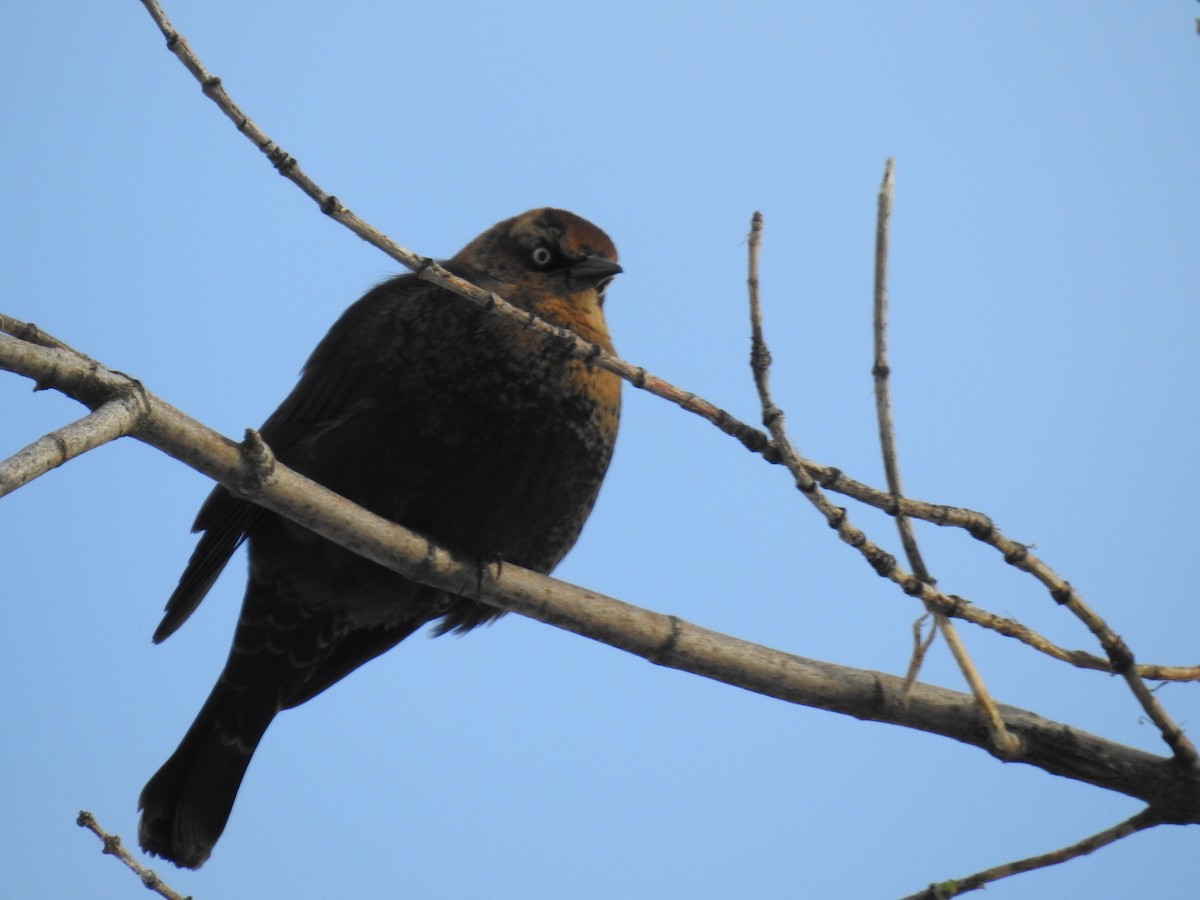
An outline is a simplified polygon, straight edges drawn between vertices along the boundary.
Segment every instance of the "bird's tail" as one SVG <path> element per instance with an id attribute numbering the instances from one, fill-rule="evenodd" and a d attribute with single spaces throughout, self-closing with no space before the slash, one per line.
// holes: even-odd
<path id="1" fill-rule="evenodd" d="M 225 827 L 249 762 L 276 713 L 303 703 L 414 632 L 435 614 L 436 591 L 395 578 L 396 598 L 413 602 L 409 619 L 353 630 L 321 594 L 306 604 L 282 592 L 278 582 L 257 580 L 252 575 L 230 653 L 220 678 L 177 749 L 149 781 L 140 796 L 139 841 L 144 850 L 186 868 L 199 868 L 207 859 Z M 410 597 L 400 592 L 407 585 Z"/>
<path id="2" fill-rule="evenodd" d="M 177 749 L 148 782 L 140 795 L 139 841 L 144 851 L 167 859 L 181 867 L 197 868 L 205 862 L 225 827 L 241 783 L 256 747 L 278 708 L 248 703 L 222 681 L 218 682 Z"/>

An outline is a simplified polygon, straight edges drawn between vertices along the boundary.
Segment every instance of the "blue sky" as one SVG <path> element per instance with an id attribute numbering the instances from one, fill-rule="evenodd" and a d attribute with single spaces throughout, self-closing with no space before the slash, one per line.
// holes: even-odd
<path id="1" fill-rule="evenodd" d="M 897 4 L 752 3 L 709 9 L 682 3 L 174 3 L 167 14 L 246 111 L 349 207 L 418 253 L 446 257 L 495 221 L 546 203 L 579 212 L 611 233 L 626 271 L 609 291 L 610 326 L 623 356 L 755 423 L 758 416 L 747 360 L 743 243 L 752 211 L 764 211 L 763 302 L 776 394 L 802 453 L 880 485 L 870 381 L 870 293 L 875 193 L 886 157 L 898 166 L 891 263 L 893 392 L 905 488 L 915 497 L 983 510 L 1070 580 L 1146 662 L 1195 663 L 1200 623 L 1195 587 L 1200 307 L 1197 286 L 1200 53 L 1195 3 Z M 464 639 L 416 637 L 270 728 L 212 860 L 196 874 L 159 869 L 183 893 L 215 897 L 887 897 L 1071 842 L 1134 814 L 1138 804 L 927 735 L 782 704 L 644 662 L 513 615 Z M 229 436 L 260 423 L 290 388 L 303 359 L 342 309 L 397 266 L 320 214 L 234 131 L 170 54 L 139 3 L 9 9 L 0 46 L 5 313 L 35 322 Z M 186 628 L 157 648 L 148 639 L 194 541 L 187 528 L 208 487 L 203 477 L 129 439 L 84 457 L 0 501 L 6 651 L 0 658 L 0 896 L 126 898 L 143 890 L 72 823 L 82 807 L 133 843 L 139 789 L 181 738 L 223 663 L 244 582 L 236 561 Z M 696 418 L 627 387 L 621 438 L 601 501 L 560 577 L 662 612 L 813 658 L 901 673 L 917 608 L 832 536 L 785 476 Z M 998 699 L 1156 753 L 1164 748 L 1122 684 L 963 626 L 965 641 Z M 990 888 L 996 898 L 1171 896 L 1200 879 L 1195 828 L 1147 832 L 1074 863 Z M 941 588 L 1035 627 L 1066 646 L 1097 650 L 1087 633 L 1033 584 L 963 533 L 917 530 Z M 80 415 L 78 404 L 0 373 L 0 454 Z M 1195 685 L 1167 685 L 1157 695 L 1185 726 L 1200 720 Z M 894 549 L 892 522 L 850 505 L 853 520 Z M 963 689 L 940 643 L 922 677 Z"/>

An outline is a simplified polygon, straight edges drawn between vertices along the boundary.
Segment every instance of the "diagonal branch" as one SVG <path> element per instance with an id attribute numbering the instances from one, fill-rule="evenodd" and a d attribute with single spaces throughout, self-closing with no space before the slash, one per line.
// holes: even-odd
<path id="1" fill-rule="evenodd" d="M 1121 638 L 1064 581 L 1051 588 L 1052 597 L 1079 618 L 1098 640 L 1108 656 L 1111 670 L 1125 680 L 1135 698 L 1180 762 L 1193 767 L 1200 766 L 1196 748 L 1170 716 L 1136 671 L 1132 652 Z M 875 389 L 877 414 L 889 490 L 896 499 L 902 495 L 896 454 L 888 388 L 889 371 L 886 353 L 886 281 L 887 247 L 893 177 L 892 162 L 889 158 L 880 192 L 876 242 L 875 310 Z M 998 747 L 1014 750 L 994 706 L 957 635 L 939 610 L 931 607 L 937 623 L 994 731 Z M 921 558 L 907 518 L 899 512 L 896 518 L 905 550 L 917 579 L 932 584 Z"/>
<path id="2" fill-rule="evenodd" d="M 921 598 L 934 615 L 949 640 L 954 637 L 935 597 L 942 596 L 934 590 L 916 548 L 915 541 L 910 543 L 915 564 L 922 566 L 922 575 L 909 575 L 898 568 L 893 559 L 848 522 L 845 510 L 832 506 L 805 470 L 786 433 L 783 414 L 772 400 L 769 387 L 770 353 L 763 336 L 758 273 L 758 261 L 763 220 L 757 211 L 753 217 L 748 243 L 748 284 L 752 337 L 751 366 L 763 411 L 763 419 L 795 480 L 798 488 L 821 513 L 844 541 L 859 550 L 878 573 L 901 584 L 905 591 Z M 996 751 L 1003 758 L 1018 758 L 1022 750 L 1020 742 L 1007 732 L 995 706 L 983 689 L 981 683 L 959 645 L 956 655 L 984 712 Z M 889 480 L 893 494 L 899 497 L 898 471 L 895 465 L 894 444 L 889 444 L 890 426 L 886 392 L 879 392 L 877 375 L 877 402 L 882 403 L 880 426 L 885 458 L 890 458 Z M 877 280 L 877 317 L 876 344 L 877 360 L 881 350 Z M 881 223 L 887 220 L 881 211 Z"/>
<path id="3" fill-rule="evenodd" d="M 432 259 L 407 250 L 357 216 L 303 172 L 296 159 L 281 148 L 234 103 L 218 77 L 212 75 L 193 52 L 186 39 L 173 28 L 157 0 L 141 0 L 167 42 L 168 48 L 200 84 L 204 93 L 267 158 L 280 174 L 295 184 L 327 214 L 358 236 L 426 279 L 555 342 L 576 357 L 611 372 L 634 385 L 708 421 L 772 463 L 780 462 L 780 451 L 765 433 L 743 422 L 717 406 L 587 342 L 570 331 L 552 325 L 455 276 Z M 891 496 L 850 478 L 839 470 L 797 457 L 797 463 L 807 471 L 806 479 L 893 515 L 902 514 L 944 526 L 959 527 L 1002 553 L 1006 562 L 1040 580 L 1062 604 L 1079 606 L 1083 604 L 1070 585 L 1020 543 L 1005 537 L 987 516 L 974 511 Z M 1065 651 L 1023 629 L 995 628 L 1007 636 L 1025 635 L 1021 639 L 1033 647 L 1072 664 L 1104 671 L 1119 671 L 1127 660 L 1109 632 L 1100 637 L 1113 663 L 1076 651 Z M 1184 680 L 1200 679 L 1200 667 L 1195 667 Z M 1173 667 L 1176 678 L 1188 669 Z"/>
<path id="4" fill-rule="evenodd" d="M 27 336 L 31 341 L 15 340 L 0 343 L 0 367 L 39 380 L 47 357 L 38 357 L 42 363 L 35 363 L 33 351 L 37 348 L 65 350 L 86 364 L 79 368 L 84 377 L 77 377 L 71 372 L 55 370 L 48 379 L 76 399 L 94 408 L 99 406 L 109 397 L 131 389 L 137 383 L 111 372 L 36 327 L 0 313 L 0 335 Z M 1101 671 L 1110 671 L 1109 663 L 1103 658 L 1081 651 L 1060 648 L 1041 635 L 1014 619 L 1002 617 L 976 606 L 961 598 L 944 598 L 940 607 L 948 616 L 959 618 L 1017 640 L 1045 654 L 1078 667 Z M 1141 677 L 1175 681 L 1200 680 L 1200 667 L 1165 666 L 1139 663 L 1136 668 Z M 841 484 L 857 484 L 834 470 L 816 469 L 835 473 L 832 480 Z M 806 463 L 806 468 L 811 472 L 815 465 Z M 878 493 L 863 485 L 862 490 Z M 826 485 L 825 479 L 818 478 L 819 483 Z M 915 502 L 905 499 L 903 505 Z"/>
<path id="5" fill-rule="evenodd" d="M 0 333 L 0 364 L 86 403 L 102 404 L 105 398 L 130 390 L 141 395 L 143 413 L 132 435 L 218 481 L 235 493 L 409 578 L 536 619 L 630 652 L 650 661 L 790 702 L 942 735 L 993 752 L 989 736 L 971 696 L 920 683 L 904 698 L 901 678 L 799 657 L 721 634 L 510 565 L 486 565 L 453 554 L 413 532 L 370 513 L 270 459 L 254 436 L 243 445 L 235 444 L 152 395 L 136 382 L 73 352 L 32 346 Z M 1154 808 L 1165 822 L 1200 822 L 1200 778 L 1166 759 L 1089 734 L 1012 707 L 1000 707 L 1008 729 L 1019 735 L 1026 749 L 1021 761 L 1049 772 L 1138 798 Z"/>
<path id="6" fill-rule="evenodd" d="M 102 852 L 117 858 L 138 877 L 144 887 L 168 900 L 190 900 L 174 890 L 168 885 L 153 871 L 140 865 L 125 848 L 120 837 L 106 832 L 89 811 L 80 811 L 75 824 L 90 831 L 100 838 L 102 843 Z"/>
<path id="7" fill-rule="evenodd" d="M 974 536 L 993 544 L 1022 546 L 1003 537 L 982 514 L 969 510 L 902 498 L 897 503 L 891 496 L 852 479 L 836 469 L 800 459 L 801 464 L 822 487 L 839 492 L 894 515 L 900 512 L 941 525 L 967 528 Z M 989 612 L 961 598 L 937 594 L 934 603 L 947 616 L 961 619 L 1019 641 L 1044 654 L 1077 667 L 1105 672 L 1113 671 L 1108 660 L 1081 650 L 1071 650 L 1060 647 L 1018 621 Z M 29 362 L 30 346 L 68 350 L 67 345 L 33 325 L 0 313 L 0 333 L 28 339 L 6 343 L 0 360 L 9 370 L 38 379 L 36 366 L 31 368 Z M 58 387 L 94 409 L 115 392 L 127 390 L 135 382 L 110 372 L 72 349 L 71 354 L 87 362 L 83 377 L 57 373 L 67 380 L 58 382 Z M 1168 681 L 1200 681 L 1200 666 L 1169 666 L 1154 664 L 1135 664 L 1135 670 L 1140 677 Z"/>
<path id="8" fill-rule="evenodd" d="M 924 890 L 903 899 L 906 900 L 946 900 L 968 892 L 985 888 L 988 884 L 1007 877 L 1062 863 L 1091 853 L 1122 838 L 1162 823 L 1151 810 L 1144 810 L 1130 818 L 1067 847 L 997 866 L 968 876 L 931 885 Z"/>
<path id="9" fill-rule="evenodd" d="M 771 432 L 784 463 L 792 474 L 797 488 L 812 502 L 843 541 L 858 550 L 878 574 L 898 584 L 906 593 L 919 598 L 928 606 L 947 615 L 973 619 L 961 605 L 961 599 L 944 595 L 920 579 L 898 567 L 893 557 L 874 544 L 862 531 L 851 524 L 844 509 L 833 506 L 821 492 L 786 436 L 782 413 L 770 398 L 768 387 L 769 352 L 762 337 L 756 272 L 749 278 L 753 340 L 751 360 L 763 407 L 763 420 Z M 1135 695 L 1179 759 L 1195 772 L 1194 753 L 1188 740 L 1171 720 L 1133 669 L 1131 654 L 1124 675 L 1134 689 Z M 756 213 L 751 235 L 752 242 L 757 240 L 757 232 L 761 230 L 761 215 Z"/>
<path id="10" fill-rule="evenodd" d="M 134 402 L 136 395 L 126 394 L 107 401 L 86 416 L 40 438 L 0 463 L 0 498 L 81 454 L 133 431 L 141 412 Z"/>
<path id="11" fill-rule="evenodd" d="M 280 174 L 296 185 L 327 214 L 365 241 L 416 273 L 422 279 L 445 288 L 477 305 L 558 343 L 576 357 L 613 373 L 637 387 L 671 402 L 703 418 L 743 443 L 748 449 L 772 459 L 774 455 L 766 435 L 740 421 L 725 411 L 690 392 L 684 391 L 580 338 L 568 329 L 555 326 L 511 304 L 499 295 L 486 291 L 451 273 L 436 261 L 408 250 L 363 220 L 340 202 L 337 197 L 325 191 L 302 170 L 297 161 L 266 135 L 230 98 L 219 78 L 214 76 L 204 67 L 183 36 L 174 30 L 157 0 L 141 0 L 166 39 L 168 47 L 201 85 L 203 92 L 268 159 Z"/>

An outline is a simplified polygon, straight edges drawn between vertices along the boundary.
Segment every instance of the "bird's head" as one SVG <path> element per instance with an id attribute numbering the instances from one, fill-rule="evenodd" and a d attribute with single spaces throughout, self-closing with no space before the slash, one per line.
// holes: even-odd
<path id="1" fill-rule="evenodd" d="M 517 291 L 498 290 L 501 295 L 518 297 L 527 290 L 563 298 L 582 294 L 602 305 L 605 288 L 622 269 L 617 263 L 617 251 L 609 237 L 598 227 L 569 211 L 551 208 L 538 208 L 500 222 L 473 240 L 454 257 L 452 262 L 463 264 L 505 285 L 512 285 Z"/>

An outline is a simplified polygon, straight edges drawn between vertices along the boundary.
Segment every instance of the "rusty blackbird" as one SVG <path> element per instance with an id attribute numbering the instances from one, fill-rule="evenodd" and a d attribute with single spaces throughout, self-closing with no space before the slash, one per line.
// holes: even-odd
<path id="1" fill-rule="evenodd" d="M 345 312 L 311 355 L 294 389 L 260 431 L 281 462 L 378 514 L 465 555 L 508 562 L 548 574 L 573 546 L 592 507 L 611 458 L 619 418 L 620 382 L 614 375 L 577 360 L 553 343 L 408 273 L 373 288 Z M 139 841 L 145 850 L 192 869 L 206 861 L 224 828 L 251 757 L 274 715 L 308 700 L 430 622 L 439 633 L 467 631 L 502 614 L 499 610 L 415 583 L 217 487 L 199 511 L 194 530 L 203 532 L 153 638 L 162 642 L 190 616 L 243 540 L 249 545 L 249 578 L 230 654 L 215 686 L 178 748 L 146 785 L 140 797 Z M 504 221 L 483 233 L 445 264 L 450 271 L 611 352 L 612 348 L 602 308 L 605 287 L 620 270 L 614 245 L 600 228 L 567 211 L 542 207 Z"/>

